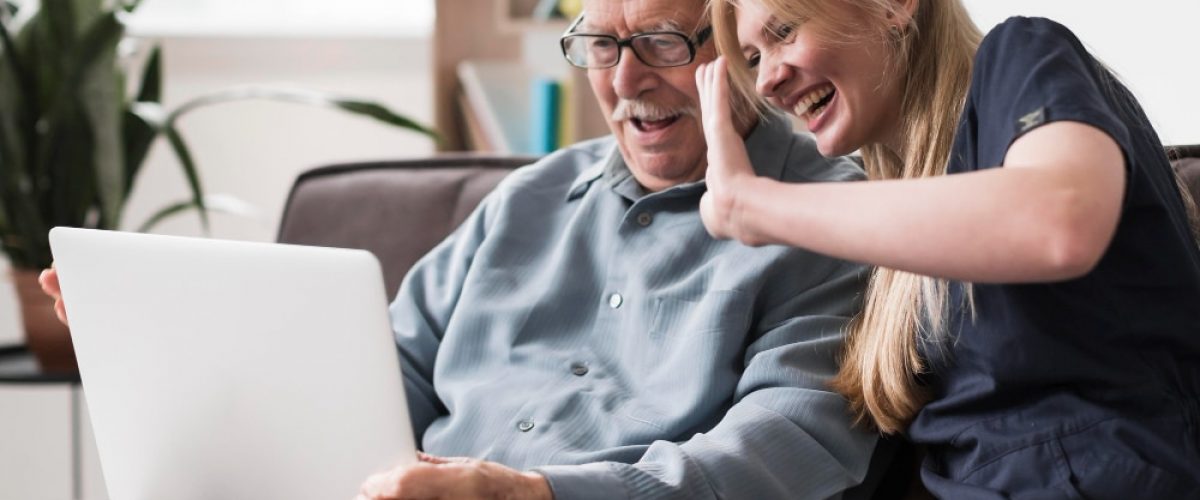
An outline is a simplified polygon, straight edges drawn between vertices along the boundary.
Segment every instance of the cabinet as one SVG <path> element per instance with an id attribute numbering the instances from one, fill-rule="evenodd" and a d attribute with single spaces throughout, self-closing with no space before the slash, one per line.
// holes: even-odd
<path id="1" fill-rule="evenodd" d="M 107 497 L 82 390 L 76 376 L 44 376 L 40 374 L 32 357 L 21 347 L 0 347 L 0 500 L 103 500 Z"/>

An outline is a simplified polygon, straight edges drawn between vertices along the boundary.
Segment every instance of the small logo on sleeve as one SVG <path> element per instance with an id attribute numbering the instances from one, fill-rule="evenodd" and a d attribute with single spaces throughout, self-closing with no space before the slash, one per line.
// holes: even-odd
<path id="1" fill-rule="evenodd" d="M 1045 108 L 1042 107 L 1018 119 L 1020 132 L 1025 132 L 1045 122 Z"/>

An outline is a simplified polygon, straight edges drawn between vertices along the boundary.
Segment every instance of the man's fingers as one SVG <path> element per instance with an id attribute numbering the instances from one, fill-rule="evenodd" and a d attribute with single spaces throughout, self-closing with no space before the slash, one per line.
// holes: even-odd
<path id="1" fill-rule="evenodd" d="M 53 296 L 57 296 L 61 294 L 61 289 L 56 270 L 50 268 L 42 271 L 39 276 L 38 280 L 43 290 L 48 294 Z"/>
<path id="2" fill-rule="evenodd" d="M 455 493 L 463 489 L 470 491 L 475 485 L 470 482 L 470 477 L 465 473 L 464 464 L 418 464 L 407 469 L 397 482 L 396 498 L 411 499 L 422 499 L 448 497 L 452 498 L 456 497 Z"/>
<path id="3" fill-rule="evenodd" d="M 54 306 L 56 315 L 61 322 L 65 325 L 70 325 L 68 320 L 64 302 L 60 299 L 57 299 Z"/>
<path id="4" fill-rule="evenodd" d="M 400 498 L 400 493 L 401 481 L 407 470 L 402 467 L 397 467 L 388 471 L 375 474 L 367 478 L 360 488 L 359 497 L 374 500 L 394 500 Z"/>
<path id="5" fill-rule="evenodd" d="M 464 463 L 455 462 L 439 457 L 427 456 L 433 459 L 447 461 L 443 464 L 422 462 L 409 467 L 398 467 L 389 471 L 370 476 L 362 485 L 359 496 L 371 500 L 387 500 L 440 498 L 464 486 Z"/>
<path id="6" fill-rule="evenodd" d="M 54 309 L 57 317 L 65 326 L 68 322 L 65 307 L 61 294 L 61 289 L 57 273 L 52 264 L 51 268 L 43 270 L 39 275 L 38 280 L 43 292 L 55 299 Z"/>
<path id="7" fill-rule="evenodd" d="M 465 457 L 443 457 L 427 454 L 423 452 L 418 452 L 418 459 L 422 462 L 433 464 L 467 463 L 472 459 Z"/>

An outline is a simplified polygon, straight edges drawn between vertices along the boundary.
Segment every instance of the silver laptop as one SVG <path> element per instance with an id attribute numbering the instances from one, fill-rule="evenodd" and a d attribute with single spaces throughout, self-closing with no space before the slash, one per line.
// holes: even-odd
<path id="1" fill-rule="evenodd" d="M 212 499 L 256 499 L 323 500 L 352 497 L 369 474 L 417 460 L 397 353 L 391 331 L 379 261 L 365 251 L 226 241 L 64 228 L 54 228 L 50 235 L 103 472 L 111 500 Z"/>

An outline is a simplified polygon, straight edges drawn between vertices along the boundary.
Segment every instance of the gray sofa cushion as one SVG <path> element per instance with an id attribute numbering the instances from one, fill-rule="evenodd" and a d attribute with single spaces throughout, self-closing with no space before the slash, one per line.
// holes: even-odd
<path id="1" fill-rule="evenodd" d="M 285 207 L 277 239 L 281 243 L 365 249 L 375 254 L 382 264 L 389 300 L 394 297 L 401 280 L 414 263 L 455 229 L 504 176 L 517 167 L 531 163 L 536 159 L 525 157 L 502 157 L 456 154 L 414 160 L 336 165 L 314 169 L 302 174 L 294 184 Z"/>

